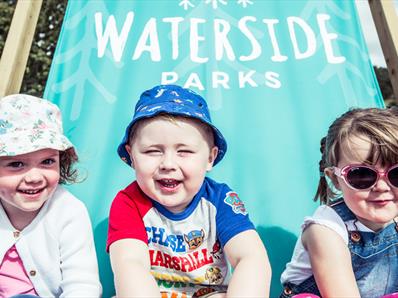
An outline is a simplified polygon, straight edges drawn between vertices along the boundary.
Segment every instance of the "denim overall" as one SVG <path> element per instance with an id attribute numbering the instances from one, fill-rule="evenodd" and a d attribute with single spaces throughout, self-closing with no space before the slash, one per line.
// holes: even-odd
<path id="1" fill-rule="evenodd" d="M 353 231 L 349 232 L 349 240 L 348 247 L 350 251 L 353 269 L 361 297 L 378 298 L 386 294 L 398 292 L 398 228 L 396 223 L 392 223 L 377 233 Z M 289 283 L 284 284 L 284 289 L 280 297 L 283 298 L 291 297 L 300 293 L 311 293 L 321 296 L 318 289 L 313 275 L 300 284 L 296 285 Z M 355 219 L 355 215 L 350 211 L 342 199 L 340 199 L 331 206 L 337 213 L 341 217 L 344 222 Z"/>

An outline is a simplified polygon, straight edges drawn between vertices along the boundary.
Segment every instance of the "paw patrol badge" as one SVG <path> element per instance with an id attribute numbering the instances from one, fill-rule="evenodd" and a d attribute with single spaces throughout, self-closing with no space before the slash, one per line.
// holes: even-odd
<path id="1" fill-rule="evenodd" d="M 247 215 L 247 211 L 242 200 L 241 200 L 236 192 L 231 192 L 233 191 L 226 193 L 226 198 L 225 196 L 224 202 L 232 207 L 233 212 L 237 214 Z"/>

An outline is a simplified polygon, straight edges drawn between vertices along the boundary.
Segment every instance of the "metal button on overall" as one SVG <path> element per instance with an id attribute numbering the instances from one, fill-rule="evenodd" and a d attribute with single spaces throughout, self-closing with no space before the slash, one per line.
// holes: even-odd
<path id="1" fill-rule="evenodd" d="M 355 231 L 351 231 L 350 233 L 350 237 L 352 241 L 357 243 L 358 242 L 361 240 L 361 236 L 359 232 Z"/>

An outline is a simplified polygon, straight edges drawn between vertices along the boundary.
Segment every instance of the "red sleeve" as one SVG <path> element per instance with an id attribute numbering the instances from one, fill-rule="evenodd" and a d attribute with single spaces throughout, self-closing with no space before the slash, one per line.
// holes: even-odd
<path id="1" fill-rule="evenodd" d="M 138 239 L 148 244 L 148 239 L 143 220 L 143 216 L 151 209 L 152 205 L 151 201 L 145 197 L 145 196 L 139 188 L 137 183 L 133 182 L 124 190 L 119 192 L 113 200 L 110 210 L 108 232 L 108 237 L 106 247 L 106 251 L 109 252 L 109 247 L 114 242 L 123 239 Z"/>

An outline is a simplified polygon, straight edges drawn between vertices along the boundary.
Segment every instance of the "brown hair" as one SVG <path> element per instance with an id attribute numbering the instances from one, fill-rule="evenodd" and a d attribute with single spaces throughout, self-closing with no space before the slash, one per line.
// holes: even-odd
<path id="1" fill-rule="evenodd" d="M 74 164 L 78 161 L 78 157 L 74 148 L 70 148 L 64 151 L 60 151 L 60 178 L 59 183 L 62 184 L 68 184 L 77 182 L 78 174 L 77 170 L 73 168 Z"/>
<path id="2" fill-rule="evenodd" d="M 141 126 L 146 120 L 150 120 L 156 118 L 160 118 L 169 121 L 176 124 L 176 120 L 181 119 L 189 120 L 199 124 L 203 129 L 203 130 L 206 135 L 206 140 L 207 140 L 209 144 L 209 148 L 212 148 L 214 145 L 214 133 L 212 127 L 207 124 L 203 122 L 198 119 L 186 116 L 175 115 L 166 113 L 160 113 L 152 117 L 146 118 L 144 118 L 139 120 L 135 123 L 133 125 L 130 129 L 129 133 L 129 137 L 127 143 L 131 145 L 134 138 L 137 130 L 139 126 Z"/>
<path id="3" fill-rule="evenodd" d="M 357 108 L 348 111 L 335 120 L 329 128 L 326 137 L 321 138 L 321 143 L 320 150 L 323 156 L 319 162 L 320 179 L 317 190 L 314 198 L 315 202 L 319 197 L 321 204 L 328 204 L 337 195 L 325 177 L 324 172 L 325 168 L 336 166 L 340 159 L 340 151 L 343 145 L 348 149 L 348 154 L 355 156 L 355 152 L 349 151 L 350 147 L 350 140 L 354 137 L 365 138 L 370 140 L 371 146 L 369 155 L 363 163 L 374 164 L 378 162 L 383 166 L 393 165 L 398 162 L 398 109 L 393 108 L 391 109 L 371 108 L 361 109 Z"/>

